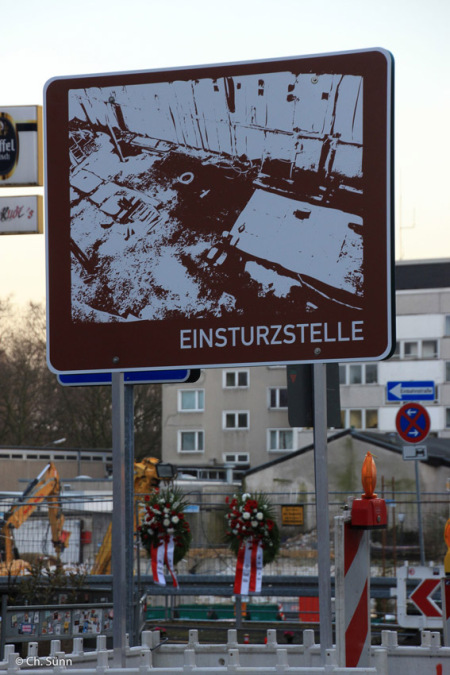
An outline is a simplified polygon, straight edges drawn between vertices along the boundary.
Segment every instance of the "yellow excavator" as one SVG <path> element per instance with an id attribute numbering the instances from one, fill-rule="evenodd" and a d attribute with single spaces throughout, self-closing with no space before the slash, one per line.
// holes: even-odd
<path id="1" fill-rule="evenodd" d="M 174 479 L 176 475 L 176 469 L 172 464 L 164 463 L 158 459 L 153 457 L 147 457 L 138 462 L 134 462 L 134 498 L 136 503 L 142 495 L 148 494 L 163 481 L 168 482 Z M 112 522 L 107 529 L 101 546 L 98 552 L 90 574 L 94 575 L 111 574 L 111 568 Z M 140 523 L 136 521 L 136 511 L 139 519 L 139 509 L 135 509 L 135 529 Z"/>
<path id="2" fill-rule="evenodd" d="M 14 541 L 14 530 L 22 526 L 40 504 L 45 503 L 48 508 L 48 514 L 52 535 L 52 541 L 58 560 L 68 543 L 70 533 L 63 530 L 64 518 L 60 502 L 60 478 L 54 463 L 50 462 L 32 482 L 27 487 L 17 502 L 12 505 L 0 524 L 0 576 L 25 574 L 31 568 L 28 562 L 21 560 Z"/>

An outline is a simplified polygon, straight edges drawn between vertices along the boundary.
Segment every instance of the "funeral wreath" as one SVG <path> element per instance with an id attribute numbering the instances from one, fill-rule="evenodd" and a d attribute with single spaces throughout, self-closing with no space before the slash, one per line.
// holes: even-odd
<path id="1" fill-rule="evenodd" d="M 280 545 L 280 534 L 275 518 L 275 509 L 266 496 L 262 493 L 251 494 L 245 493 L 226 498 L 227 512 L 225 516 L 227 523 L 226 540 L 233 553 L 237 556 L 242 544 L 251 539 L 260 543 L 263 550 L 263 565 L 271 563 L 279 553 Z"/>
<path id="2" fill-rule="evenodd" d="M 173 537 L 174 546 L 174 557 L 173 561 L 175 565 L 185 556 L 189 549 L 192 537 L 189 524 L 185 518 L 184 511 L 188 503 L 184 495 L 179 491 L 173 488 L 161 489 L 156 488 L 153 494 L 145 496 L 144 513 L 140 527 L 138 528 L 142 544 L 150 556 L 152 548 L 158 548 L 162 542 L 166 542 Z"/>

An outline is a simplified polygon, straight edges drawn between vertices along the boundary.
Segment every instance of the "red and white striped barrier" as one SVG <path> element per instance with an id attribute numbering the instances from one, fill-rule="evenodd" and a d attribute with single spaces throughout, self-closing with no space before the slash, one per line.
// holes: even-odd
<path id="1" fill-rule="evenodd" d="M 369 535 L 367 530 L 353 528 L 348 520 L 344 516 L 335 517 L 336 554 L 335 560 L 336 568 L 335 572 L 336 588 L 336 639 L 338 654 L 338 661 L 341 666 L 352 667 L 367 667 L 370 662 L 370 647 L 371 643 L 370 620 L 370 562 Z"/>
<path id="2" fill-rule="evenodd" d="M 450 647 L 450 576 L 446 576 L 448 577 L 442 579 L 441 584 L 442 609 L 443 619 L 443 638 L 444 646 Z"/>

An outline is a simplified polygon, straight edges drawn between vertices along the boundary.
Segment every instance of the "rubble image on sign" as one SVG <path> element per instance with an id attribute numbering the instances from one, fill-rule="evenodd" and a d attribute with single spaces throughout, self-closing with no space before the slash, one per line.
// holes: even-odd
<path id="1" fill-rule="evenodd" d="M 171 81 L 69 90 L 71 303 L 71 320 L 76 323 L 129 322 L 181 318 L 215 318 L 244 313 L 250 308 L 283 314 L 289 305 L 309 314 L 332 303 L 359 310 L 365 291 L 364 266 L 365 237 L 363 211 L 363 78 L 357 75 L 283 72 Z"/>

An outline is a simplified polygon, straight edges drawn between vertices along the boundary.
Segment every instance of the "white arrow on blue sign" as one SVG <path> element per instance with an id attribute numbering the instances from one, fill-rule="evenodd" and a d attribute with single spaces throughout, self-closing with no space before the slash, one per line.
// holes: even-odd
<path id="1" fill-rule="evenodd" d="M 140 384 L 170 383 L 179 382 L 186 382 L 194 371 L 188 370 L 163 370 L 155 371 L 130 371 L 124 372 L 124 383 L 129 385 Z M 64 386 L 89 386 L 112 385 L 112 372 L 78 372 L 76 373 L 58 373 L 57 378 L 59 383 Z"/>
<path id="2" fill-rule="evenodd" d="M 434 381 L 396 381 L 387 383 L 387 401 L 434 401 L 436 396 L 435 385 Z"/>

